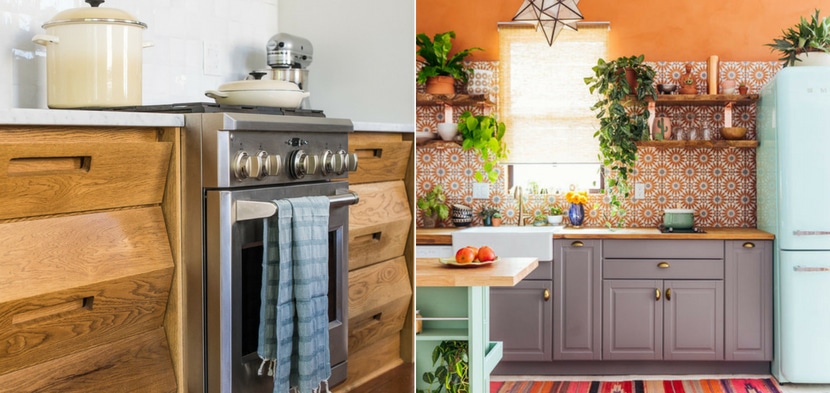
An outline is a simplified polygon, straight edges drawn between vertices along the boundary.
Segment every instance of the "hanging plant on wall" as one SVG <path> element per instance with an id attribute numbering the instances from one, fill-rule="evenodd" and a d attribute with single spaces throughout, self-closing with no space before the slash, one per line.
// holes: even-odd
<path id="1" fill-rule="evenodd" d="M 596 66 L 592 68 L 594 75 L 583 79 L 591 93 L 599 93 L 598 100 L 591 109 L 597 112 L 597 117 L 600 121 L 600 127 L 593 136 L 599 140 L 600 158 L 608 173 L 606 191 L 610 198 L 610 211 L 606 219 L 606 226 L 621 226 L 625 212 L 622 208 L 622 200 L 628 198 L 630 194 L 628 179 L 636 164 L 637 158 L 637 141 L 647 140 L 649 134 L 647 101 L 649 97 L 656 101 L 657 93 L 654 87 L 655 70 L 643 63 L 644 56 L 623 57 L 610 61 L 599 59 Z"/>
<path id="2" fill-rule="evenodd" d="M 466 110 L 459 118 L 458 129 L 463 138 L 462 147 L 466 151 L 472 149 L 479 153 L 484 162 L 481 172 L 475 172 L 475 179 L 480 182 L 486 177 L 491 182 L 497 181 L 499 173 L 497 169 L 499 162 L 507 158 L 508 150 L 503 138 L 505 134 L 505 124 L 498 121 L 494 115 L 474 115 Z"/>

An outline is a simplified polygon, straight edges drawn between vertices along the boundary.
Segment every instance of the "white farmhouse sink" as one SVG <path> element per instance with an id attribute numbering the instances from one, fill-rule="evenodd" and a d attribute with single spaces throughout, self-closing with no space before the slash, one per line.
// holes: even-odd
<path id="1" fill-rule="evenodd" d="M 511 226 L 500 226 L 498 227 L 475 227 L 453 232 L 453 252 L 466 246 L 480 247 L 486 245 L 491 247 L 499 257 L 535 257 L 542 261 L 553 261 L 553 251 L 552 234 L 562 230 L 562 227 L 550 226 L 529 226 L 525 227 Z"/>

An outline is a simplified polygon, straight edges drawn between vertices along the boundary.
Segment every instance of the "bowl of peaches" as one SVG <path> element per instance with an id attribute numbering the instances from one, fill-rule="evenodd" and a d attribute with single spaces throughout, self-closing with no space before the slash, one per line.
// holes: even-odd
<path id="1" fill-rule="evenodd" d="M 440 262 L 448 266 L 471 267 L 476 267 L 489 265 L 498 261 L 499 259 L 492 248 L 488 246 L 477 247 L 469 246 L 458 249 L 454 258 L 439 258 Z"/>

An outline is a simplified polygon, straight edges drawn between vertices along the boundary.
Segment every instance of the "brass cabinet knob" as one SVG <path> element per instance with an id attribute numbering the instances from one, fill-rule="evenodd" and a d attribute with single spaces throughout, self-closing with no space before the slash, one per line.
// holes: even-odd
<path id="1" fill-rule="evenodd" d="M 662 269 L 663 268 L 669 268 L 670 266 L 670 264 L 669 263 L 664 261 L 665 262 L 662 262 L 658 263 L 657 267 Z"/>
<path id="2" fill-rule="evenodd" d="M 754 243 L 750 242 L 747 242 L 743 244 L 744 249 L 745 248 L 753 248 L 755 247 Z"/>
<path id="3" fill-rule="evenodd" d="M 658 301 L 659 301 L 661 297 L 661 293 L 659 288 L 655 288 L 655 295 L 656 293 L 655 300 Z"/>
<path id="4" fill-rule="evenodd" d="M 584 243 L 580 241 L 575 241 L 571 243 L 572 248 L 573 247 L 583 247 L 584 245 Z"/>
<path id="5" fill-rule="evenodd" d="M 544 289 L 543 294 L 543 298 L 546 302 L 547 301 L 550 299 L 551 294 L 549 289 Z"/>
<path id="6" fill-rule="evenodd" d="M 665 292 L 666 300 L 669 301 L 671 300 L 671 290 L 669 287 Z"/>

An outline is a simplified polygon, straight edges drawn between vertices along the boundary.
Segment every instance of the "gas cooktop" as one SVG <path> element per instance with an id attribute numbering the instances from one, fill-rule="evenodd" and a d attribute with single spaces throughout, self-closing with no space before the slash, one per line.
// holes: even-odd
<path id="1" fill-rule="evenodd" d="M 102 108 L 104 107 L 88 108 L 78 108 L 88 110 L 139 112 L 168 113 L 209 113 L 226 112 L 267 114 L 297 116 L 326 117 L 322 110 L 260 106 L 227 105 L 223 104 L 199 102 L 193 102 L 191 103 L 183 103 L 116 107 Z"/>
<path id="2" fill-rule="evenodd" d="M 698 233 L 703 234 L 707 232 L 701 228 L 697 227 L 686 229 L 671 228 L 667 228 L 661 224 L 658 226 L 658 230 L 662 233 Z"/>

